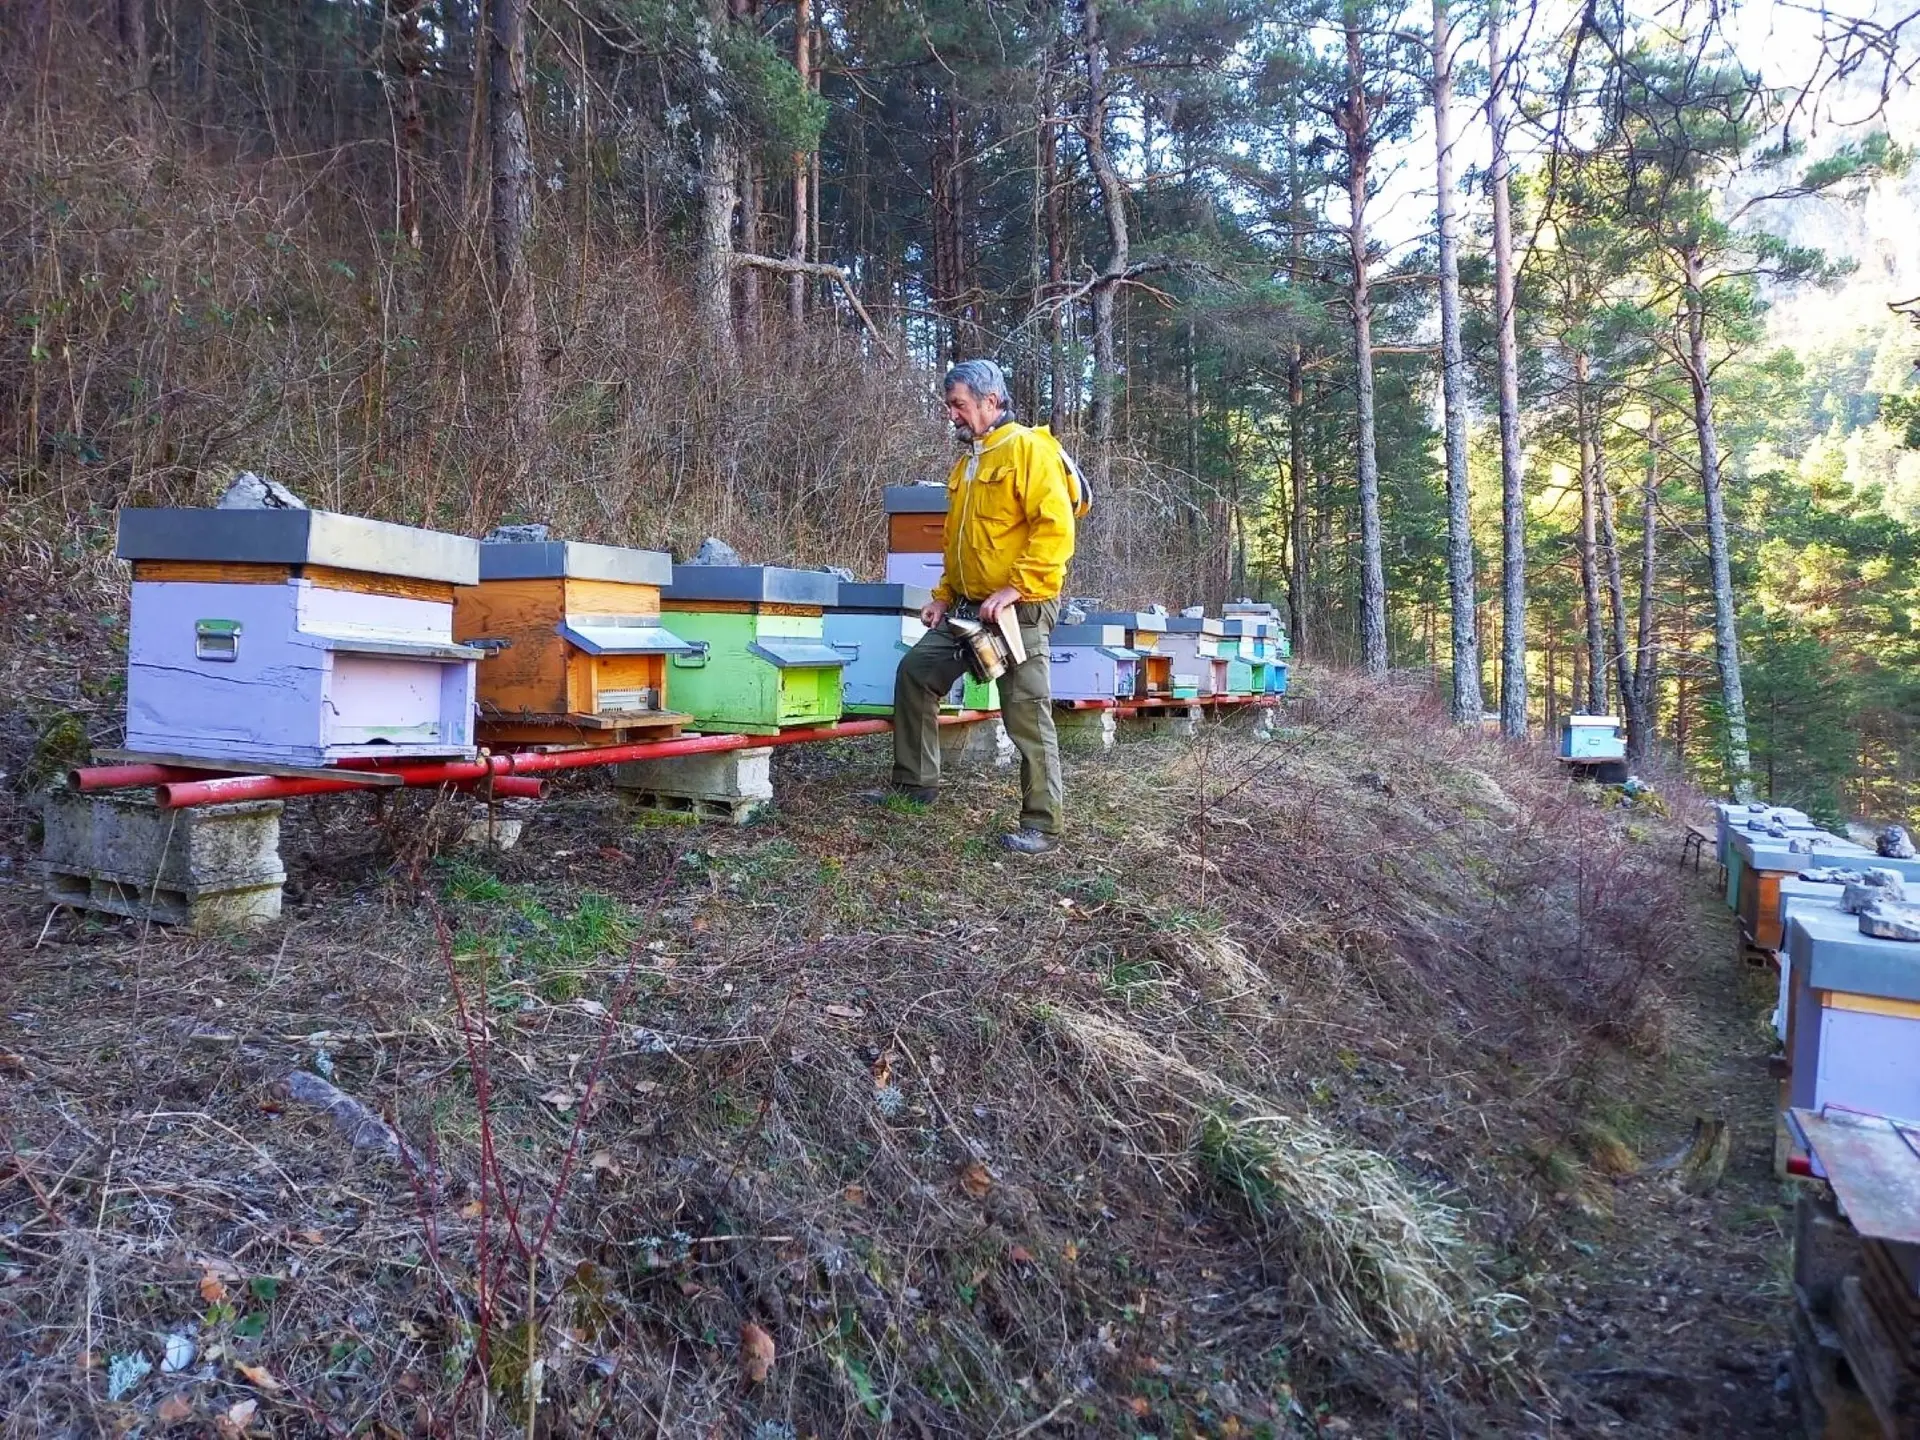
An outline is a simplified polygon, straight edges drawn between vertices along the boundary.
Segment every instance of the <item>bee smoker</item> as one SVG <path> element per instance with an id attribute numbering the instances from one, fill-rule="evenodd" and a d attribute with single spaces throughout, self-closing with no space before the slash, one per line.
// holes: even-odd
<path id="1" fill-rule="evenodd" d="M 968 671 L 979 683 L 991 682 L 1003 676 L 1010 666 L 1025 659 L 1016 640 L 1007 634 L 1007 620 L 1011 619 L 1011 606 L 998 624 L 982 621 L 973 605 L 957 607 L 945 620 L 945 626 L 963 643 Z"/>

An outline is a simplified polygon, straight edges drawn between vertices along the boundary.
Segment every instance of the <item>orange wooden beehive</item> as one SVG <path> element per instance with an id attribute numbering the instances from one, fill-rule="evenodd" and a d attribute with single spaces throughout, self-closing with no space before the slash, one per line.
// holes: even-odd
<path id="1" fill-rule="evenodd" d="M 693 651 L 660 623 L 660 586 L 672 579 L 671 559 L 666 553 L 572 542 L 490 540 L 480 547 L 480 582 L 456 596 L 455 636 L 490 653 L 478 666 L 479 737 L 495 743 L 601 745 L 675 734 L 687 718 L 668 709 L 668 656 Z"/>

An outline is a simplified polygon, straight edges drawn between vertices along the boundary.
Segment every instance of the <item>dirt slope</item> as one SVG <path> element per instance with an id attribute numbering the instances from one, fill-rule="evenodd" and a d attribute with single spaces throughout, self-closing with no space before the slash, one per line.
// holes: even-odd
<path id="1" fill-rule="evenodd" d="M 567 781 L 507 854 L 436 849 L 442 819 L 413 798 L 376 817 L 364 798 L 288 808 L 288 915 L 259 935 L 197 939 L 44 911 L 23 875 L 33 840 L 19 819 L 0 838 L 16 881 L 0 903 L 0 1101 L 8 1120 L 0 1177 L 0 1433 L 523 1433 L 563 1435 L 1571 1435 L 1772 1433 L 1783 1220 L 1769 1176 L 1763 999 L 1739 969 L 1706 881 L 1676 871 L 1673 827 L 1572 796 L 1553 765 L 1447 729 L 1419 696 L 1316 675 L 1274 743 L 1215 728 L 1198 745 L 1150 739 L 1070 761 L 1073 844 L 1037 867 L 998 862 L 988 840 L 1013 809 L 1005 775 L 968 774 L 928 813 L 871 808 L 854 797 L 882 768 L 876 743 L 781 754 L 778 813 L 730 832 L 645 821 L 588 776 Z M 282 1093 L 290 1071 L 317 1073 L 393 1121 L 414 1160 L 353 1148 L 323 1113 Z M 1702 1199 L 1639 1167 L 1683 1142 L 1697 1113 L 1732 1119 L 1728 1177 Z"/>

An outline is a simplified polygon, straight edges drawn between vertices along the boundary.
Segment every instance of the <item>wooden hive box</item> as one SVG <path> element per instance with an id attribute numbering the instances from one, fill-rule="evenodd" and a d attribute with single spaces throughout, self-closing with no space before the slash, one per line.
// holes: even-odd
<path id="1" fill-rule="evenodd" d="M 1789 1066 L 1787 1104 L 1812 1111 L 1828 1105 L 1880 1115 L 1920 1117 L 1920 944 L 1875 938 L 1859 933 L 1857 917 L 1832 907 L 1796 906 L 1789 924 L 1788 945 L 1792 976 L 1786 1043 Z"/>
<path id="2" fill-rule="evenodd" d="M 1760 829 L 1764 830 L 1769 819 L 1778 818 L 1790 828 L 1816 828 L 1803 812 L 1786 807 L 1776 807 L 1761 803 L 1744 803 L 1727 801 L 1715 803 L 1717 843 L 1716 859 L 1723 868 L 1728 865 L 1730 836 L 1733 829 L 1745 827 L 1749 821 L 1760 820 Z"/>
<path id="3" fill-rule="evenodd" d="M 482 652 L 454 643 L 453 616 L 456 591 L 477 581 L 478 545 L 472 539 L 324 511 L 280 509 L 126 509 L 120 513 L 118 554 L 132 563 L 127 680 L 127 746 L 130 752 L 298 766 L 323 766 L 348 758 L 464 757 L 473 754 L 475 663 Z"/>
<path id="4" fill-rule="evenodd" d="M 888 548 L 886 583 L 930 589 L 938 585 L 944 566 L 944 527 L 950 496 L 945 484 L 916 485 L 887 486 L 883 494 L 888 523 Z"/>
<path id="5" fill-rule="evenodd" d="M 1765 950 L 1780 949 L 1783 936 L 1778 924 L 1779 880 L 1816 864 L 1835 863 L 1854 865 L 1871 854 L 1846 840 L 1809 825 L 1803 828 L 1783 826 L 1785 839 L 1767 832 L 1739 828 L 1729 833 L 1728 898 L 1748 939 Z M 1820 850 L 1841 859 L 1816 862 L 1814 855 Z M 1813 848 L 1796 851 L 1792 847 L 1796 842 Z"/>
<path id="6" fill-rule="evenodd" d="M 669 704 L 668 658 L 694 650 L 661 623 L 661 587 L 672 578 L 671 557 L 661 552 L 574 542 L 490 540 L 479 546 L 480 584 L 459 594 L 455 608 L 456 635 L 491 656 L 479 666 L 478 691 L 481 738 L 500 744 L 606 745 L 674 735 L 687 718 Z"/>
<path id="7" fill-rule="evenodd" d="M 1228 694 L 1228 660 L 1223 652 L 1224 630 L 1221 619 L 1202 616 L 1170 616 L 1159 648 L 1171 657 L 1177 696 L 1182 674 L 1194 677 L 1198 698 Z"/>
<path id="8" fill-rule="evenodd" d="M 1050 636 L 1050 681 L 1052 697 L 1057 700 L 1089 700 L 1112 701 L 1133 699 L 1137 688 L 1140 660 L 1138 654 L 1124 645 L 1125 627 L 1118 624 L 1088 622 L 1056 626 Z"/>
<path id="9" fill-rule="evenodd" d="M 846 659 L 842 682 L 843 708 L 848 714 L 892 714 L 894 679 L 900 660 L 926 632 L 919 615 L 931 597 L 927 588 L 903 585 L 841 582 L 837 602 L 824 613 L 824 632 L 827 642 Z M 997 683 L 962 675 L 942 701 L 942 708 L 991 711 L 999 708 Z"/>
<path id="10" fill-rule="evenodd" d="M 1173 698 L 1173 654 L 1160 648 L 1167 629 L 1168 616 L 1162 610 L 1143 611 L 1098 612 L 1087 615 L 1087 624 L 1120 626 L 1124 646 L 1139 656 L 1134 697 L 1142 700 Z"/>
<path id="11" fill-rule="evenodd" d="M 901 659 L 926 632 L 918 616 L 931 597 L 927 589 L 903 584 L 840 583 L 836 602 L 824 614 L 824 636 L 828 644 L 843 656 L 842 687 L 844 711 L 857 714 L 892 714 L 895 676 Z"/>
<path id="12" fill-rule="evenodd" d="M 824 610 L 836 602 L 840 582 L 832 573 L 774 567 L 677 565 L 662 598 L 664 622 L 695 649 L 672 657 L 670 685 L 676 706 L 691 716 L 691 728 L 709 732 L 774 734 L 783 728 L 833 724 L 842 714 L 842 677 L 846 656 L 826 642 Z"/>
<path id="13" fill-rule="evenodd" d="M 1242 600 L 1229 603 L 1223 607 L 1223 617 L 1231 619 L 1256 619 L 1264 622 L 1263 636 L 1270 642 L 1272 658 L 1285 661 L 1291 657 L 1290 639 L 1281 618 L 1278 607 L 1270 603 Z"/>

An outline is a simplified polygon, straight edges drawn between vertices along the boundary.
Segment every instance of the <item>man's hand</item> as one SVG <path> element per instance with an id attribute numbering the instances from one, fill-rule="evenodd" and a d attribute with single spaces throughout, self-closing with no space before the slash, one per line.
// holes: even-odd
<path id="1" fill-rule="evenodd" d="M 949 609 L 948 602 L 933 598 L 920 612 L 921 623 L 928 629 L 935 629 L 944 621 Z"/>
<path id="2" fill-rule="evenodd" d="M 1010 586 L 1004 586 L 994 592 L 983 601 L 979 608 L 980 617 L 991 624 L 997 622 L 1001 612 L 1006 606 L 1017 604 L 1020 598 L 1018 590 Z"/>

